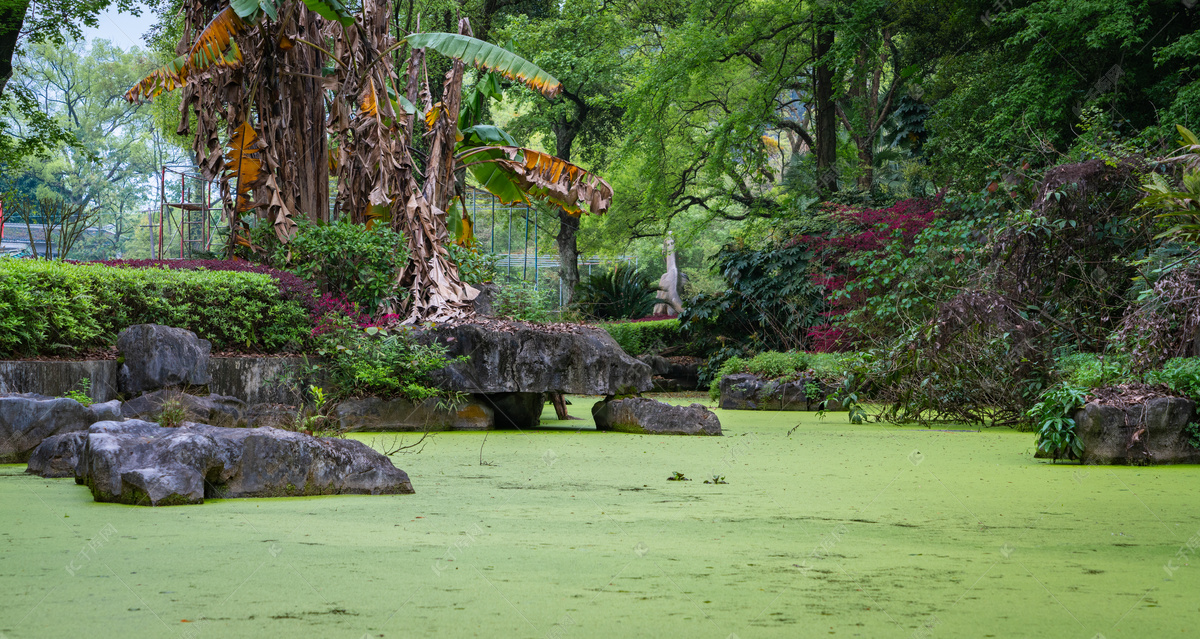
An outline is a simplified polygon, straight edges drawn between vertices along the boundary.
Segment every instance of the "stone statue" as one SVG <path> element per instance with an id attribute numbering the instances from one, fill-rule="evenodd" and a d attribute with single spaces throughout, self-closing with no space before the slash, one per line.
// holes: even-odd
<path id="1" fill-rule="evenodd" d="M 682 278 L 676 264 L 675 243 L 672 232 L 668 231 L 664 242 L 667 270 L 660 278 L 656 295 L 660 302 L 656 303 L 653 311 L 654 315 L 664 315 L 677 316 L 683 312 L 682 301 L 680 293 Z"/>

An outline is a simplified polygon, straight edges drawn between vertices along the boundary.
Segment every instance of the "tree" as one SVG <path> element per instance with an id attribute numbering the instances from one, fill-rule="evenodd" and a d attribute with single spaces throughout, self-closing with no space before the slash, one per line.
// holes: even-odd
<path id="1" fill-rule="evenodd" d="M 1094 104 L 1111 113 L 1113 121 L 1126 136 L 1140 136 L 1145 147 L 1172 144 L 1177 123 L 1195 129 L 1200 121 L 1194 105 L 1200 94 L 1200 68 L 1194 51 L 1200 43 L 1200 13 L 1182 3 L 1161 3 L 1139 0 L 1065 2 L 1058 0 L 1023 0 L 1000 12 L 990 2 L 960 7 L 951 1 L 906 1 L 901 22 L 912 49 L 941 39 L 941 43 L 924 51 L 936 69 L 925 83 L 925 100 L 935 105 L 927 150 L 938 173 L 976 188 L 988 183 L 997 169 L 1012 171 L 1027 163 L 1035 169 L 1057 164 L 1075 142 L 1084 107 Z M 944 34 L 959 31 L 962 44 Z"/>
<path id="2" fill-rule="evenodd" d="M 396 284 L 408 294 L 394 305 L 412 321 L 440 321 L 468 316 L 474 291 L 463 284 L 447 254 L 447 208 L 455 193 L 465 65 L 496 71 L 553 97 L 561 88 L 557 80 L 536 66 L 508 51 L 472 37 L 468 19 L 458 20 L 458 33 L 415 33 L 397 41 L 388 31 L 395 14 L 389 2 L 364 2 L 357 16 L 334 0 L 266 0 L 260 4 L 227 6 L 216 12 L 203 7 L 189 7 L 177 58 L 148 76 L 126 93 L 131 102 L 183 87 L 184 103 L 196 116 L 195 148 L 198 166 L 211 178 L 221 177 L 226 212 L 236 232 L 230 237 L 248 245 L 247 218 L 258 217 L 274 227 L 278 240 L 288 242 L 296 228 L 293 211 L 321 220 L 325 201 L 301 190 L 314 188 L 312 177 L 323 183 L 327 164 L 332 161 L 338 176 L 337 206 L 350 222 L 388 223 L 407 237 L 410 257 Z M 570 207 L 587 206 L 596 213 L 607 209 L 612 189 L 580 168 L 528 149 L 499 145 L 468 150 L 477 163 L 492 165 L 525 192 Z M 425 71 L 426 50 L 439 52 L 452 59 L 436 104 Z M 417 115 L 429 130 L 422 165 L 414 162 Z M 406 67 L 394 68 L 392 53 L 408 50 Z M 326 64 L 332 64 L 332 74 L 322 77 Z M 181 130 L 191 123 L 185 110 Z"/>
<path id="3" fill-rule="evenodd" d="M 33 98 L 37 113 L 49 118 L 74 140 L 47 151 L 35 162 L 25 162 L 9 173 L 9 179 L 16 182 L 29 198 L 59 197 L 71 205 L 95 213 L 94 222 L 106 232 L 100 236 L 82 238 L 75 246 L 83 252 L 73 257 L 106 257 L 119 253 L 137 221 L 137 210 L 143 206 L 150 177 L 166 159 L 158 151 L 162 138 L 151 125 L 147 111 L 122 99 L 125 89 L 140 77 L 139 68 L 145 64 L 145 56 L 137 50 L 125 52 L 104 40 L 96 40 L 88 47 L 78 40 L 59 45 L 47 42 L 28 46 L 20 58 L 11 88 Z M 11 128 L 20 135 L 29 127 L 26 119 L 18 117 L 10 121 Z"/>
<path id="4" fill-rule="evenodd" d="M 635 205 L 642 221 L 654 227 L 696 206 L 714 217 L 736 220 L 776 216 L 788 209 L 779 189 L 781 173 L 770 156 L 782 145 L 769 143 L 764 139 L 788 136 L 789 146 L 783 148 L 783 165 L 817 147 L 825 149 L 832 130 L 823 129 L 826 139 L 819 143 L 813 138 L 814 82 L 814 16 L 808 4 L 777 0 L 748 4 L 722 0 L 688 4 L 685 15 L 672 25 L 650 30 L 640 47 L 647 55 L 628 100 L 627 135 L 621 161 L 639 164 L 636 174 L 644 177 Z M 832 113 L 826 108 L 817 118 L 828 118 Z"/>
<path id="5" fill-rule="evenodd" d="M 513 16 L 497 34 L 497 40 L 512 40 L 516 51 L 555 75 L 562 84 L 561 99 L 550 99 L 540 93 L 526 90 L 518 94 L 518 105 L 527 109 L 509 124 L 510 131 L 521 137 L 547 132 L 553 134 L 555 157 L 571 162 L 577 148 L 593 168 L 603 168 L 607 161 L 607 150 L 616 138 L 623 109 L 620 105 L 622 91 L 627 87 L 631 64 L 630 55 L 624 49 L 629 43 L 614 8 L 608 8 L 595 0 L 569 0 L 555 7 L 553 14 L 541 19 L 531 19 L 525 15 Z M 560 275 L 569 303 L 579 282 L 577 237 L 581 221 L 577 214 L 561 208 L 557 212 L 559 224 L 556 241 L 560 262 Z"/>

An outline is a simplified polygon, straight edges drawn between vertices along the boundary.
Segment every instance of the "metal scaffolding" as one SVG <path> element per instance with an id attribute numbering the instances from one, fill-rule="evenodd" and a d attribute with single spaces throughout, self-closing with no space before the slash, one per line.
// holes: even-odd
<path id="1" fill-rule="evenodd" d="M 164 166 L 160 173 L 157 208 L 147 209 L 147 224 L 151 237 L 151 256 L 160 259 L 190 259 L 198 248 L 209 252 L 221 214 L 219 189 L 216 181 L 208 180 L 188 168 L 181 168 Z M 175 193 L 175 180 L 178 176 L 178 191 Z"/>

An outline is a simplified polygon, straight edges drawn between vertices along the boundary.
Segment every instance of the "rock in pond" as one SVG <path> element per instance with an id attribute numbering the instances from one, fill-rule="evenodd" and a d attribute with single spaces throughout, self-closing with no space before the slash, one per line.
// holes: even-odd
<path id="1" fill-rule="evenodd" d="M 824 383 L 814 378 L 803 378 L 791 380 L 767 380 L 752 374 L 728 374 L 721 378 L 719 389 L 720 393 L 719 407 L 723 409 L 742 410 L 810 411 L 819 410 L 828 397 L 831 390 Z M 834 399 L 829 399 L 826 409 L 833 411 L 843 410 L 841 403 Z"/>
<path id="2" fill-rule="evenodd" d="M 96 501 L 155 506 L 203 503 L 204 498 L 268 497 L 343 494 L 408 494 L 414 492 L 407 474 L 395 467 L 389 458 L 355 440 L 316 437 L 272 428 L 228 428 L 191 423 L 175 428 L 164 428 L 150 422 L 132 420 L 94 424 L 76 440 L 75 481 L 90 488 Z M 65 438 L 44 441 L 45 450 L 35 453 L 39 460 L 34 472 L 53 472 L 68 465 L 73 439 Z"/>
<path id="3" fill-rule="evenodd" d="M 1141 403 L 1119 406 L 1090 402 L 1074 414 L 1075 432 L 1083 445 L 1082 462 L 1086 464 L 1189 464 L 1200 463 L 1200 450 L 1190 444 L 1187 426 L 1196 419 L 1196 404 L 1188 399 L 1177 397 L 1158 397 Z M 1039 450 L 1038 457 L 1050 457 Z"/>
<path id="4" fill-rule="evenodd" d="M 128 396 L 163 388 L 185 386 L 203 386 L 209 383 L 209 359 L 211 351 L 211 343 L 184 329 L 151 324 L 131 325 L 118 334 L 117 345 L 123 357 L 123 361 L 118 371 L 118 386 L 120 391 Z"/>
<path id="5" fill-rule="evenodd" d="M 74 477 L 78 460 L 78 453 L 87 434 L 85 430 L 51 436 L 42 441 L 30 456 L 27 467 L 26 472 L 48 478 Z"/>
<path id="6" fill-rule="evenodd" d="M 93 422 L 89 410 L 77 401 L 66 398 L 56 398 L 33 394 L 0 394 L 0 463 L 17 463 L 27 461 L 35 448 L 46 438 L 60 434 L 84 430 Z"/>
<path id="7" fill-rule="evenodd" d="M 449 358 L 465 358 L 433 374 L 434 387 L 444 390 L 483 394 L 506 393 L 540 393 L 549 392 L 588 395 L 615 395 L 646 391 L 652 388 L 649 366 L 626 354 L 607 332 L 601 329 L 574 324 L 554 324 L 542 325 L 482 319 L 471 323 L 441 325 L 424 331 L 421 339 L 445 344 Z"/>
<path id="8" fill-rule="evenodd" d="M 722 435 L 721 426 L 717 415 L 698 403 L 687 406 L 677 406 L 646 398 L 631 398 L 622 400 L 610 399 L 593 404 L 592 411 L 597 430 L 608 430 L 644 434 L 683 435 Z"/>

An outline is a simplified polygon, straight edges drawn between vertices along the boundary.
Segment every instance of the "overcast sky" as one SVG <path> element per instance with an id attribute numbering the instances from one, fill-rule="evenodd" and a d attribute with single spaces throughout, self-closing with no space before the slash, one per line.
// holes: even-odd
<path id="1" fill-rule="evenodd" d="M 83 27 L 85 39 L 90 40 L 99 38 L 106 39 L 123 49 L 128 49 L 134 46 L 145 49 L 146 45 L 142 37 L 156 21 L 155 15 L 147 8 L 143 8 L 141 16 L 135 16 L 124 13 L 119 13 L 114 6 L 98 16 L 98 28 Z"/>

